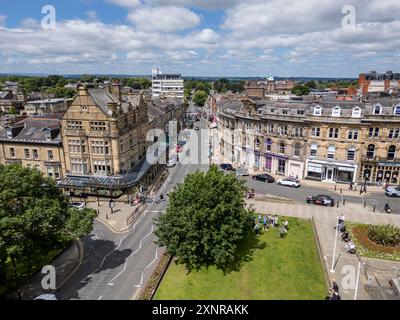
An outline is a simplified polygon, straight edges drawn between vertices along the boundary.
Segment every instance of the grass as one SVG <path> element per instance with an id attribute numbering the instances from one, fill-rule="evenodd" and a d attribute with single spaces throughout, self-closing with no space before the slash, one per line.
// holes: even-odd
<path id="1" fill-rule="evenodd" d="M 66 248 L 56 248 L 40 256 L 35 258 L 35 261 L 25 262 L 16 262 L 17 272 L 19 277 L 18 281 L 20 285 L 41 269 L 45 265 L 50 264 L 56 256 L 60 254 Z M 14 272 L 11 260 L 9 257 L 6 262 L 6 275 L 5 283 L 0 283 L 0 297 L 1 297 L 8 292 L 16 289 L 17 285 L 14 279 Z M 69 243 L 65 246 L 68 247 Z"/>
<path id="2" fill-rule="evenodd" d="M 374 242 L 368 238 L 368 229 L 369 225 L 349 222 L 347 222 L 346 226 L 353 241 L 356 244 L 357 252 L 362 256 L 393 261 L 400 261 L 400 247 L 393 247 L 385 246 L 378 244 Z"/>
<path id="3" fill-rule="evenodd" d="M 253 233 L 249 233 L 239 251 L 244 257 L 240 269 L 226 274 L 222 271 L 212 267 L 187 274 L 185 267 L 181 265 L 171 264 L 155 296 L 155 300 L 239 300 L 243 299 L 258 300 L 322 300 L 326 297 L 327 287 L 321 263 L 315 242 L 311 221 L 292 218 L 288 218 L 290 231 L 285 239 L 279 238 L 278 228 L 272 228 L 257 237 Z"/>

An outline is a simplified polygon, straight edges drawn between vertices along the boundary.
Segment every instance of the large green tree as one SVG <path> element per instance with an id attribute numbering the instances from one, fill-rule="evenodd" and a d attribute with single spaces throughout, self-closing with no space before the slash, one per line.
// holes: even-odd
<path id="1" fill-rule="evenodd" d="M 205 91 L 199 90 L 200 91 L 196 91 L 193 97 L 193 101 L 197 106 L 202 107 L 204 106 L 207 99 L 207 93 Z"/>
<path id="2" fill-rule="evenodd" d="M 0 259 L 3 266 L 6 258 L 10 258 L 15 269 L 17 264 L 34 264 L 38 258 L 57 248 L 63 247 L 73 239 L 88 234 L 92 229 L 92 225 L 96 212 L 92 209 L 78 210 L 69 206 L 68 200 L 62 193 L 51 178 L 46 178 L 37 170 L 23 167 L 19 165 L 12 165 L 6 166 L 0 165 Z"/>
<path id="3" fill-rule="evenodd" d="M 238 181 L 233 174 L 227 175 L 222 172 L 215 166 L 211 166 L 210 170 L 206 173 L 198 172 L 188 175 L 183 184 L 178 185 L 176 189 L 169 195 L 169 205 L 165 214 L 161 216 L 157 222 L 158 228 L 156 232 L 159 239 L 159 244 L 167 248 L 168 253 L 176 257 L 178 263 L 184 264 L 189 271 L 213 265 L 222 269 L 234 263 L 238 246 L 247 234 L 252 224 L 254 213 L 246 208 L 245 204 L 244 195 L 246 188 L 243 181 Z"/>
<path id="4" fill-rule="evenodd" d="M 298 96 L 308 95 L 310 92 L 310 88 L 308 86 L 304 85 L 295 85 L 292 90 L 292 93 Z"/>

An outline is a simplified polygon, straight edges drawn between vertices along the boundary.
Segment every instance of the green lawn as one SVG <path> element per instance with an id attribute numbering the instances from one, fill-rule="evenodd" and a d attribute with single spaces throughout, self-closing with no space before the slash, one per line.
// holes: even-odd
<path id="1" fill-rule="evenodd" d="M 315 242 L 311 221 L 292 218 L 288 218 L 290 228 L 287 237 L 283 239 L 279 238 L 278 229 L 274 227 L 256 238 L 253 233 L 249 234 L 240 252 L 252 251 L 245 255 L 239 271 L 233 271 L 226 275 L 221 271 L 213 267 L 188 274 L 182 265 L 171 264 L 155 296 L 155 300 L 209 300 L 213 299 L 220 300 L 238 300 L 242 299 L 257 300 L 291 300 L 304 299 L 323 300 L 327 292 L 327 286 Z"/>

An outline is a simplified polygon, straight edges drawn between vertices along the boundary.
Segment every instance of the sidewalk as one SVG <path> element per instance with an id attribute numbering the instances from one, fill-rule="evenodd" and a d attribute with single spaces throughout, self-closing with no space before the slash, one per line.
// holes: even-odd
<path id="1" fill-rule="evenodd" d="M 335 239 L 335 227 L 339 216 L 343 213 L 347 221 L 371 224 L 389 224 L 400 225 L 400 216 L 381 213 L 373 213 L 369 211 L 361 205 L 355 204 L 348 205 L 338 208 L 334 207 L 332 208 L 302 204 L 287 204 L 249 200 L 247 204 L 252 204 L 256 211 L 262 213 L 266 213 L 310 219 L 313 219 L 316 230 L 317 236 L 321 249 L 327 275 L 330 279 L 335 278 L 339 286 L 342 299 L 347 300 L 354 299 L 355 289 L 348 287 L 348 273 L 353 270 L 357 273 L 357 269 L 359 261 L 356 255 L 346 253 L 344 249 L 344 244 L 338 235 L 334 265 L 334 273 L 329 272 L 332 266 L 333 250 Z M 357 299 L 362 300 L 369 299 L 363 288 L 371 281 L 366 275 L 366 272 L 362 272 L 360 278 Z M 400 266 L 398 263 L 379 259 L 378 263 L 381 269 L 391 270 Z M 372 259 L 368 259 L 363 257 L 362 261 L 369 264 Z"/>
<path id="2" fill-rule="evenodd" d="M 41 283 L 43 279 L 47 274 L 42 274 L 41 270 L 34 275 L 23 284 L 19 289 L 23 300 L 32 300 L 42 294 L 55 294 L 57 297 L 57 290 L 68 280 L 81 264 L 83 257 L 83 250 L 80 241 L 73 241 L 72 245 L 53 260 L 51 264 L 55 268 L 56 276 L 56 290 L 44 290 Z M 15 300 L 19 298 L 16 290 L 7 297 L 13 300 Z"/>

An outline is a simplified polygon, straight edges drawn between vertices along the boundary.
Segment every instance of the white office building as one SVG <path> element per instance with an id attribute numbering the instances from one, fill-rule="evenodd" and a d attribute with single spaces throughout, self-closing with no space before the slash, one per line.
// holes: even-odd
<path id="1" fill-rule="evenodd" d="M 184 99 L 184 81 L 180 74 L 164 74 L 157 68 L 153 68 L 152 73 L 152 97 L 168 97 Z"/>

